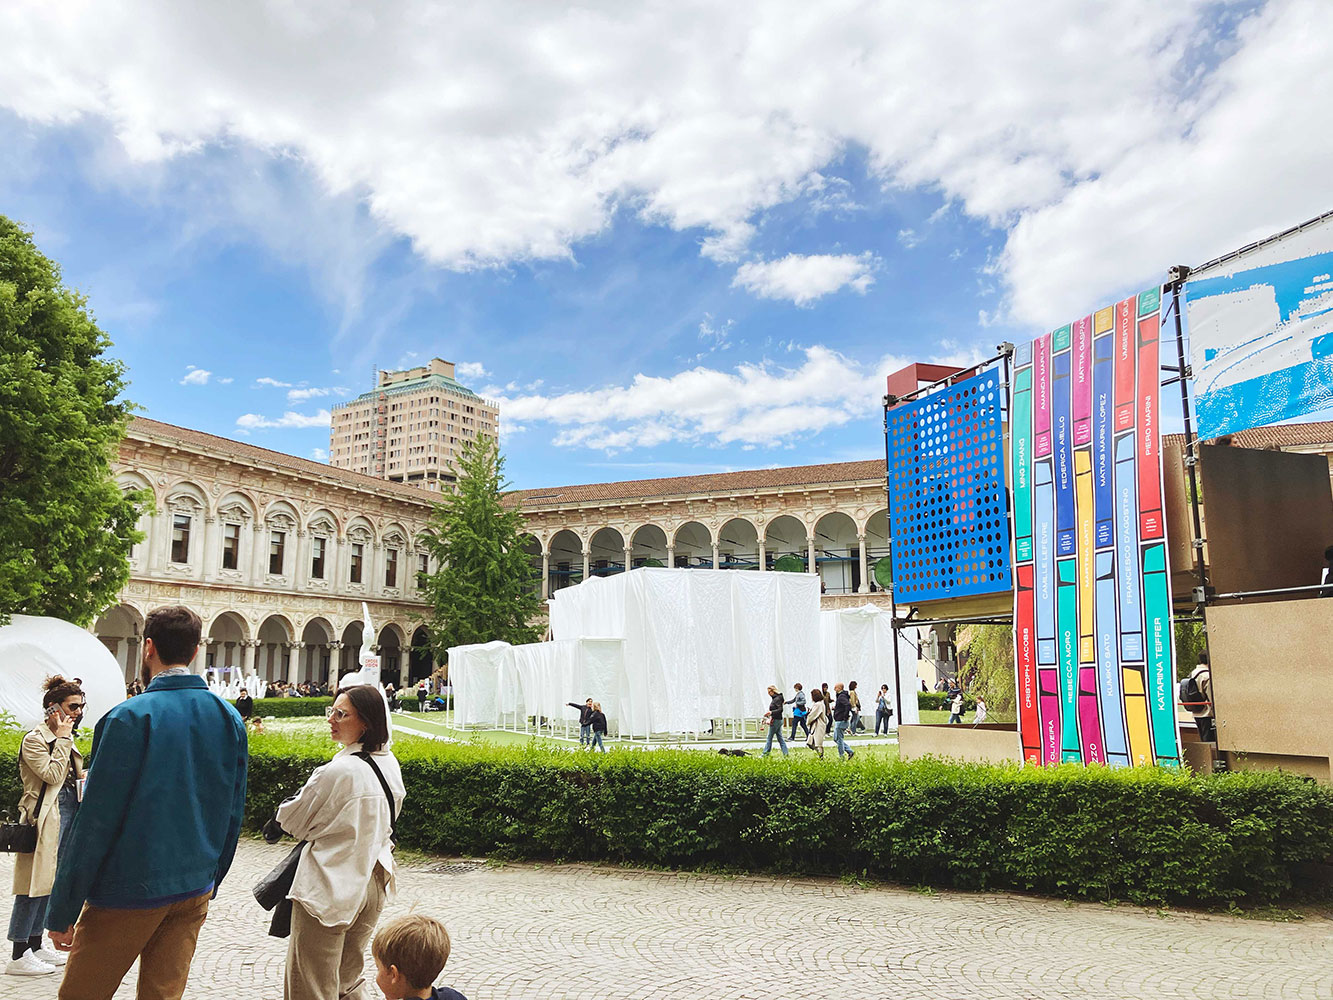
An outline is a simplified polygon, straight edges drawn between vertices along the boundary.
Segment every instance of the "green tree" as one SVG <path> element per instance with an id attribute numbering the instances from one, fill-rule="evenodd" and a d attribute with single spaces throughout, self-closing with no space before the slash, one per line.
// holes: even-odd
<path id="1" fill-rule="evenodd" d="M 141 536 L 135 529 L 140 497 L 122 493 L 109 469 L 129 420 L 131 405 L 122 399 L 124 365 L 103 356 L 110 342 L 88 313 L 84 296 L 62 286 L 59 266 L 38 251 L 29 232 L 0 215 L 0 625 L 15 613 L 56 616 L 83 625 L 112 602 L 129 576 L 128 553 Z"/>
<path id="2" fill-rule="evenodd" d="M 532 623 L 543 610 L 537 588 L 538 576 L 523 545 L 527 538 L 520 509 L 504 507 L 502 497 L 509 484 L 503 479 L 504 460 L 494 439 L 481 435 L 466 445 L 457 463 L 458 480 L 453 491 L 445 494 L 434 509 L 426 535 L 426 545 L 440 569 L 426 578 L 425 594 L 432 610 L 428 623 L 435 657 L 442 659 L 450 646 L 501 640 L 516 644 L 539 641 L 542 629 Z"/>
<path id="3" fill-rule="evenodd" d="M 1012 629 L 1009 625 L 973 625 L 968 628 L 968 640 L 963 654 L 963 679 L 970 692 L 984 697 L 990 716 L 1012 717 L 1015 709 L 1015 671 Z"/>

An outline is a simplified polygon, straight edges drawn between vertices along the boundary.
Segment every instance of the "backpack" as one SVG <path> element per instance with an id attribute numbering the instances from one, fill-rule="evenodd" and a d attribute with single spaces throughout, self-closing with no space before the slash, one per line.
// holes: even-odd
<path id="1" fill-rule="evenodd" d="M 1206 700 L 1194 676 L 1192 675 L 1181 680 L 1178 685 L 1178 699 L 1191 713 L 1196 708 L 1202 708 L 1206 706 Z"/>

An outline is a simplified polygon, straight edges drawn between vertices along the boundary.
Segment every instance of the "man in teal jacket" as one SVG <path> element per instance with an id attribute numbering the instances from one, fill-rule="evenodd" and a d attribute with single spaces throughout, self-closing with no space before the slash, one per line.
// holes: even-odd
<path id="1" fill-rule="evenodd" d="M 110 999 L 136 958 L 140 958 L 139 995 L 179 999 L 184 990 L 197 939 L 211 900 L 233 860 L 244 810 L 248 749 L 244 725 L 234 707 L 216 696 L 187 667 L 200 645 L 201 619 L 186 607 L 159 607 L 148 616 L 143 633 L 144 669 L 150 679 L 145 692 L 114 707 L 96 726 L 85 793 L 66 848 L 61 851 L 46 919 L 56 949 L 70 952 L 59 995 L 62 1000 Z"/>

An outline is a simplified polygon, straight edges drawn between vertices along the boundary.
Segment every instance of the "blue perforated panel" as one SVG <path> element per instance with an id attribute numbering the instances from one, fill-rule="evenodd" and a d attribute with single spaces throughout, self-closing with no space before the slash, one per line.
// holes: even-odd
<path id="1" fill-rule="evenodd" d="M 896 600 L 906 603 L 1011 591 L 1009 528 L 1007 524 L 999 373 L 990 370 L 916 401 L 888 410 L 887 451 Z"/>

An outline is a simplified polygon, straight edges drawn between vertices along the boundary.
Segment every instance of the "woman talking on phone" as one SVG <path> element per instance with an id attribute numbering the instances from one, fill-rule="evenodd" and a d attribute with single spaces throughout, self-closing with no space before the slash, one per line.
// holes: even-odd
<path id="1" fill-rule="evenodd" d="M 42 939 L 48 900 L 54 879 L 59 852 L 63 849 L 78 806 L 77 781 L 83 777 L 82 758 L 73 743 L 73 734 L 84 714 L 85 699 L 80 686 L 58 675 L 45 680 L 43 700 L 45 720 L 22 738 L 18 766 L 24 791 L 18 803 L 20 821 L 37 826 L 37 844 L 34 853 L 16 853 L 13 883 L 14 900 L 8 936 L 13 945 L 12 959 L 4 971 L 9 975 L 38 976 L 52 973 L 66 962 L 67 955 L 43 946 Z"/>

